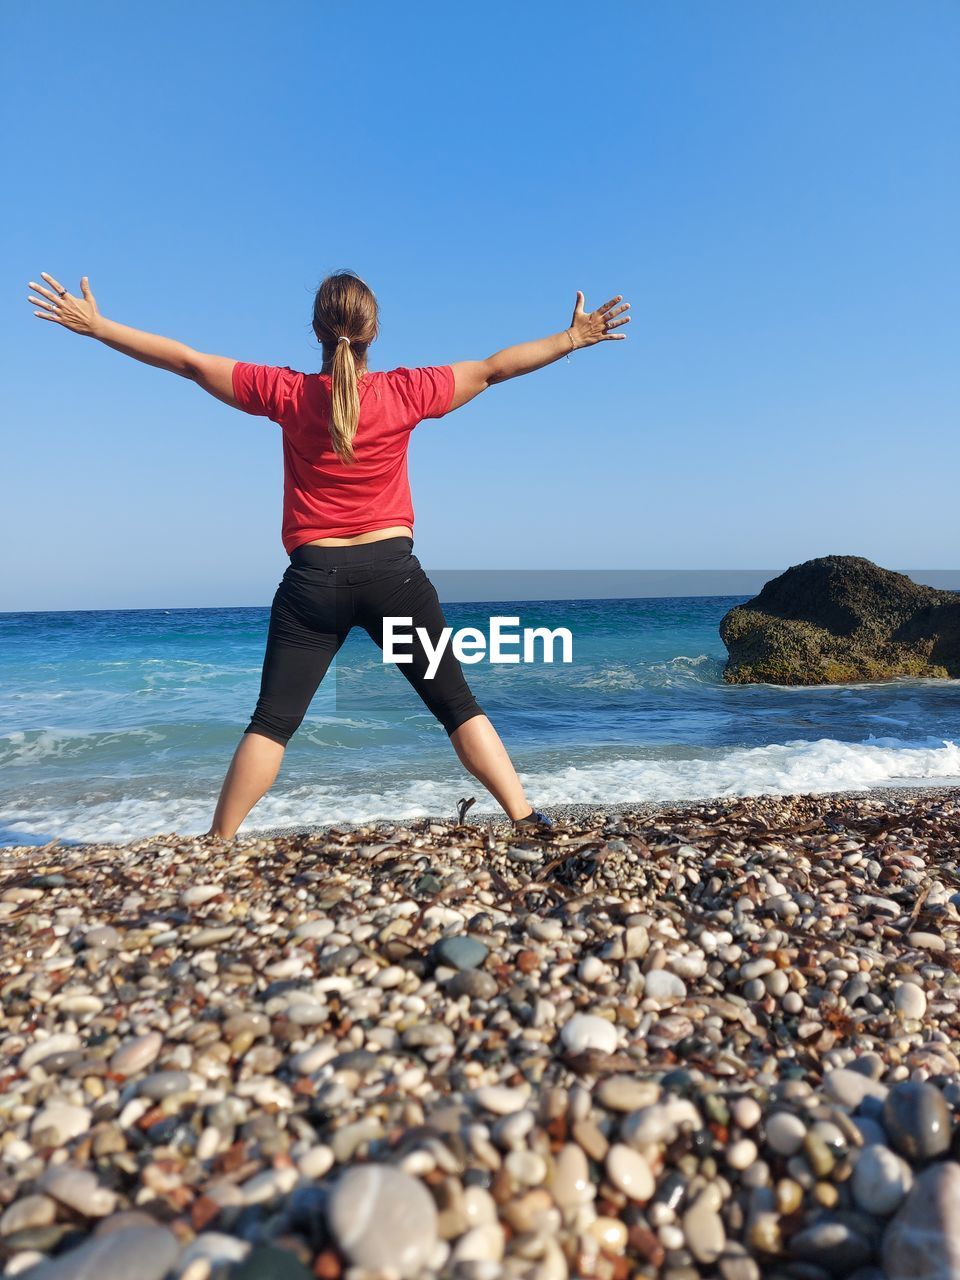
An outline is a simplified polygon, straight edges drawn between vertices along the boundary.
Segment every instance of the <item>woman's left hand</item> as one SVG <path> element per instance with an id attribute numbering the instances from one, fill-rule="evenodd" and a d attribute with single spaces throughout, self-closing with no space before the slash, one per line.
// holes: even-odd
<path id="1" fill-rule="evenodd" d="M 33 312 L 36 316 L 59 323 L 72 331 L 85 336 L 94 336 L 100 314 L 86 276 L 82 277 L 80 285 L 83 297 L 77 297 L 67 292 L 59 282 L 47 273 L 41 272 L 41 276 L 50 286 L 50 290 L 31 281 L 28 285 L 44 297 L 27 296 L 29 301 L 44 309 Z"/>

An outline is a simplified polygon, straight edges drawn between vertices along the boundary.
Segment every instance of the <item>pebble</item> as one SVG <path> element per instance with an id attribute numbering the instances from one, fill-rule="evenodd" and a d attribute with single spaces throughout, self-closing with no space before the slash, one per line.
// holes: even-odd
<path id="1" fill-rule="evenodd" d="M 292 936 L 298 940 L 304 940 L 321 941 L 333 933 L 336 927 L 335 922 L 327 916 L 303 922 L 294 928 Z"/>
<path id="2" fill-rule="evenodd" d="M 908 1158 L 925 1161 L 936 1157 L 949 1150 L 952 1128 L 950 1112 L 940 1090 L 928 1082 L 905 1081 L 892 1087 L 885 1101 L 882 1114 L 883 1125 L 895 1149 Z"/>
<path id="3" fill-rule="evenodd" d="M 758 1159 L 759 1153 L 756 1144 L 750 1139 L 743 1138 L 730 1144 L 726 1150 L 726 1162 L 732 1168 L 738 1171 L 743 1171 L 750 1167 Z"/>
<path id="4" fill-rule="evenodd" d="M 189 907 L 201 905 L 219 896 L 223 891 L 219 885 L 199 883 L 184 890 L 180 897 L 180 904 Z"/>
<path id="5" fill-rule="evenodd" d="M 141 1227 L 137 1226 L 89 1240 L 48 1261 L 29 1273 L 29 1280 L 132 1280 L 165 1280 L 180 1252 L 180 1246 L 172 1232 L 165 1227 Z"/>
<path id="6" fill-rule="evenodd" d="M 762 1116 L 761 1106 L 753 1098 L 745 1096 L 737 1099 L 733 1105 L 732 1112 L 734 1121 L 741 1129 L 748 1130 L 755 1128 L 759 1123 Z"/>
<path id="7" fill-rule="evenodd" d="M 766 1145 L 777 1154 L 786 1157 L 794 1155 L 802 1147 L 806 1134 L 806 1127 L 801 1119 L 790 1112 L 777 1111 L 767 1119 L 765 1127 Z"/>
<path id="8" fill-rule="evenodd" d="M 334 1164 L 334 1154 L 331 1148 L 323 1143 L 309 1149 L 300 1156 L 297 1161 L 297 1167 L 303 1176 L 312 1179 L 322 1179 Z"/>
<path id="9" fill-rule="evenodd" d="M 643 1156 L 626 1145 L 618 1143 L 611 1146 L 607 1154 L 605 1165 L 607 1174 L 612 1184 L 630 1199 L 644 1204 L 653 1196 L 655 1188 L 655 1179 L 648 1163 Z"/>
<path id="10" fill-rule="evenodd" d="M 54 1200 L 89 1218 L 105 1217 L 113 1212 L 117 1204 L 117 1195 L 115 1191 L 100 1185 L 98 1178 L 93 1172 L 68 1166 L 50 1166 L 38 1181 L 39 1188 Z"/>
<path id="11" fill-rule="evenodd" d="M 588 1161 L 583 1151 L 577 1144 L 567 1143 L 555 1157 L 550 1188 L 554 1199 L 561 1209 L 565 1211 L 574 1210 L 593 1199 L 594 1189 L 591 1181 Z"/>
<path id="12" fill-rule="evenodd" d="M 592 1050 L 610 1054 L 616 1052 L 618 1042 L 617 1029 L 613 1023 L 596 1015 L 577 1013 L 564 1024 L 561 1033 L 561 1040 L 566 1049 L 573 1054 L 579 1054 Z"/>
<path id="13" fill-rule="evenodd" d="M 872 1252 L 870 1242 L 850 1224 L 842 1220 L 826 1218 L 799 1232 L 790 1239 L 790 1252 L 794 1257 L 821 1267 L 833 1274 L 848 1275 L 869 1260 Z"/>
<path id="14" fill-rule="evenodd" d="M 686 985 L 681 978 L 665 969 L 649 971 L 645 979 L 644 993 L 646 997 L 656 1000 L 661 1003 L 686 999 L 687 993 Z"/>
<path id="15" fill-rule="evenodd" d="M 182 1277 L 183 1270 L 197 1260 L 205 1260 L 212 1264 L 226 1264 L 243 1261 L 250 1254 L 251 1246 L 248 1242 L 218 1231 L 205 1231 L 200 1234 L 185 1247 L 177 1261 L 177 1268 Z"/>
<path id="16" fill-rule="evenodd" d="M 859 1072 L 846 1068 L 836 1068 L 825 1075 L 823 1085 L 824 1091 L 831 1100 L 838 1103 L 851 1110 L 856 1110 L 866 1098 L 882 1100 L 886 1097 L 888 1090 L 886 1086 Z"/>
<path id="17" fill-rule="evenodd" d="M 630 1113 L 621 1124 L 621 1137 L 624 1142 L 636 1148 L 643 1148 L 656 1143 L 670 1143 L 675 1141 L 682 1127 L 697 1131 L 702 1128 L 702 1120 L 698 1111 L 689 1100 L 670 1095 L 658 1102 Z"/>
<path id="18" fill-rule="evenodd" d="M 123 1076 L 133 1076 L 152 1064 L 160 1054 L 163 1044 L 163 1035 L 156 1031 L 151 1031 L 127 1041 L 117 1049 L 110 1059 L 109 1068 L 112 1073 Z"/>
<path id="19" fill-rule="evenodd" d="M 682 1224 L 686 1244 L 696 1261 L 702 1264 L 715 1264 L 723 1251 L 726 1239 L 723 1223 L 717 1209 L 716 1197 L 711 1194 L 712 1188 L 708 1188 L 700 1194 L 691 1206 L 683 1215 Z"/>
<path id="20" fill-rule="evenodd" d="M 899 1210 L 890 1222 L 883 1238 L 882 1253 L 886 1280 L 956 1280 L 960 1275 L 960 1167 L 953 1161 L 933 1165 L 920 1174 Z"/>
<path id="21" fill-rule="evenodd" d="M 465 935 L 456 935 L 440 939 L 435 946 L 435 953 L 439 962 L 458 970 L 466 970 L 478 968 L 483 964 L 488 954 L 487 947 L 475 939 Z"/>
<path id="22" fill-rule="evenodd" d="M 83 1275 L 88 1246 L 136 1232 L 141 1243 L 122 1275 L 140 1277 L 143 1233 L 161 1231 L 177 1251 L 162 1280 L 400 1280 L 396 1245 L 412 1280 L 571 1280 L 575 1277 L 745 1280 L 880 1280 L 884 1231 L 906 1274 L 960 1278 L 948 1249 L 957 1233 L 956 1187 L 931 1188 L 919 1204 L 915 1184 L 955 1176 L 960 1104 L 960 978 L 950 963 L 960 931 L 960 799 L 869 796 L 736 797 L 647 813 L 589 812 L 530 850 L 535 866 L 511 858 L 497 823 L 408 822 L 226 842 L 167 833 L 122 847 L 7 849 L 0 872 L 0 918 L 16 921 L 16 944 L 0 977 L 0 1231 L 4 1274 Z M 96 1280 L 111 1276 L 98 1253 Z"/>
<path id="23" fill-rule="evenodd" d="M 99 947 L 107 949 L 113 949 L 119 946 L 121 942 L 121 936 L 118 930 L 110 925 L 100 925 L 87 930 L 83 939 L 85 947 L 90 948 Z"/>
<path id="24" fill-rule="evenodd" d="M 603 1107 L 616 1112 L 627 1112 L 647 1106 L 657 1101 L 661 1093 L 661 1087 L 656 1081 L 640 1079 L 632 1076 L 622 1075 L 614 1075 L 601 1080 L 595 1092 L 596 1099 Z"/>
<path id="25" fill-rule="evenodd" d="M 912 1180 L 911 1168 L 902 1158 L 883 1145 L 872 1145 L 862 1149 L 854 1167 L 852 1179 L 852 1192 L 857 1205 L 866 1212 L 881 1217 L 886 1217 L 898 1208 L 909 1191 Z"/>
<path id="26" fill-rule="evenodd" d="M 9 1206 L 0 1217 L 0 1236 L 8 1236 L 18 1232 L 49 1226 L 54 1221 L 56 1214 L 56 1207 L 53 1200 L 42 1194 L 29 1194 L 22 1197 Z"/>
<path id="27" fill-rule="evenodd" d="M 338 1245 L 353 1265 L 371 1271 L 389 1269 L 404 1279 L 415 1277 L 432 1256 L 437 1240 L 437 1212 L 433 1198 L 420 1181 L 388 1165 L 370 1164 L 351 1168 L 338 1181 L 332 1191 L 326 1210 L 329 1227 Z"/>
<path id="28" fill-rule="evenodd" d="M 31 1125 L 31 1134 L 36 1135 L 48 1129 L 52 1136 L 51 1145 L 64 1146 L 72 1139 L 87 1132 L 92 1122 L 91 1111 L 86 1107 L 78 1106 L 54 1099 L 34 1115 Z"/>
<path id="29" fill-rule="evenodd" d="M 906 935 L 906 941 L 909 946 L 936 952 L 943 952 L 947 950 L 947 944 L 943 938 L 937 935 L 921 931 L 914 931 Z"/>
<path id="30" fill-rule="evenodd" d="M 229 1273 L 230 1280 L 312 1280 L 313 1273 L 289 1250 L 277 1248 L 269 1245 L 258 1245 L 253 1247 L 244 1260 L 232 1266 Z M 224 1274 L 218 1269 L 218 1278 Z M 188 1280 L 185 1276 L 179 1280 Z"/>
<path id="31" fill-rule="evenodd" d="M 479 1107 L 494 1114 L 504 1116 L 523 1110 L 529 1101 L 529 1090 L 525 1088 L 509 1088 L 505 1086 L 490 1085 L 481 1087 L 475 1090 L 472 1096 Z"/>
<path id="32" fill-rule="evenodd" d="M 80 1037 L 73 1033 L 60 1033 L 36 1040 L 21 1053 L 18 1063 L 18 1069 L 25 1073 L 44 1058 L 78 1049 L 81 1045 Z"/>
<path id="33" fill-rule="evenodd" d="M 495 978 L 490 974 L 484 971 L 476 969 L 464 969 L 453 975 L 446 984 L 446 990 L 455 998 L 465 995 L 472 999 L 491 1000 L 496 996 L 499 988 Z"/>
<path id="34" fill-rule="evenodd" d="M 911 982 L 905 982 L 898 985 L 895 991 L 894 1000 L 896 1009 L 904 1018 L 916 1020 L 922 1018 L 926 1012 L 927 1004 L 926 996 L 922 988 Z"/>
<path id="35" fill-rule="evenodd" d="M 461 1269 L 464 1264 L 483 1262 L 497 1264 L 502 1260 L 504 1252 L 504 1232 L 499 1223 L 486 1223 L 471 1228 L 464 1233 L 457 1242 L 451 1257 L 452 1264 Z"/>
<path id="36" fill-rule="evenodd" d="M 160 1100 L 171 1095 L 189 1090 L 191 1083 L 189 1073 L 181 1071 L 160 1071 L 147 1076 L 138 1084 L 138 1092 L 140 1096 L 155 1100 Z"/>

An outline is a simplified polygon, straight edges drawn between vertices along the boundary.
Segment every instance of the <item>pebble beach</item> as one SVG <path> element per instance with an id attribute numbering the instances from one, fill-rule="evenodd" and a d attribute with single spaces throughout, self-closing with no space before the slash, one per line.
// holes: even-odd
<path id="1" fill-rule="evenodd" d="M 954 1280 L 960 1270 L 960 790 L 737 797 L 681 805 L 559 810 L 550 836 L 517 835 L 505 822 L 427 820 L 223 839 L 169 833 L 123 844 L 0 849 L 0 1274 L 40 1280 L 533 1280 L 701 1280 Z"/>

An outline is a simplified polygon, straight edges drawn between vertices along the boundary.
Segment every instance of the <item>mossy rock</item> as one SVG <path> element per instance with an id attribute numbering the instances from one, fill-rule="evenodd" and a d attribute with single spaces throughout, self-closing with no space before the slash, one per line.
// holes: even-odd
<path id="1" fill-rule="evenodd" d="M 828 555 L 792 567 L 764 585 L 757 597 L 728 611 L 718 628 L 729 655 L 723 676 L 727 682 L 810 685 L 884 681 L 899 677 L 960 678 L 960 593 L 915 584 L 907 575 L 882 568 L 861 557 Z"/>

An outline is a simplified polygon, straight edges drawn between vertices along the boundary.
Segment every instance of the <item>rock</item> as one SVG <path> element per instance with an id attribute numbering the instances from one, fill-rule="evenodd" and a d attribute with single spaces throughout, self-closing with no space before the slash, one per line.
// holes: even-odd
<path id="1" fill-rule="evenodd" d="M 870 1259 L 872 1252 L 871 1244 L 846 1221 L 827 1218 L 803 1229 L 791 1238 L 789 1244 L 790 1253 L 800 1260 L 813 1263 L 835 1274 L 845 1276 Z"/>
<path id="2" fill-rule="evenodd" d="M 888 1087 L 860 1072 L 847 1068 L 837 1068 L 824 1075 L 823 1086 L 824 1091 L 830 1099 L 851 1110 L 856 1110 L 866 1098 L 874 1098 L 881 1101 L 887 1097 Z"/>
<path id="3" fill-rule="evenodd" d="M 920 931 L 915 931 L 907 934 L 906 941 L 910 946 L 936 952 L 944 952 L 948 949 L 946 941 L 938 935 Z"/>
<path id="4" fill-rule="evenodd" d="M 476 1104 L 483 1109 L 497 1115 L 511 1115 L 524 1109 L 529 1101 L 530 1093 L 527 1087 L 512 1088 L 499 1085 L 481 1086 L 474 1090 L 472 1096 Z"/>
<path id="5" fill-rule="evenodd" d="M 22 1197 L 7 1207 L 0 1218 L 0 1236 L 8 1236 L 17 1232 L 51 1225 L 55 1221 L 56 1207 L 53 1200 L 44 1195 L 36 1194 L 29 1194 Z"/>
<path id="6" fill-rule="evenodd" d="M 897 986 L 894 996 L 894 1004 L 896 1009 L 904 1018 L 916 1020 L 921 1019 L 926 1011 L 927 1003 L 926 996 L 922 988 L 912 982 L 903 982 Z"/>
<path id="7" fill-rule="evenodd" d="M 832 555 L 802 562 L 767 582 L 756 597 L 730 610 L 720 622 L 720 634 L 729 654 L 723 678 L 730 683 L 764 682 L 785 685 L 831 684 L 892 679 L 896 676 L 956 678 L 960 675 L 960 600 L 957 593 L 918 585 L 904 574 L 886 570 L 861 557 Z"/>
<path id="8" fill-rule="evenodd" d="M 561 1041 L 565 1048 L 575 1055 L 592 1049 L 605 1053 L 615 1053 L 618 1043 L 617 1029 L 614 1024 L 596 1015 L 578 1013 L 573 1015 L 565 1024 L 561 1031 Z"/>
<path id="9" fill-rule="evenodd" d="M 184 1250 L 177 1262 L 178 1272 L 182 1274 L 188 1265 L 196 1259 L 204 1259 L 213 1264 L 243 1261 L 249 1255 L 251 1248 L 250 1243 L 221 1232 L 210 1231 L 199 1234 Z"/>
<path id="10" fill-rule="evenodd" d="M 328 917 L 320 918 L 303 922 L 295 927 L 292 937 L 296 939 L 322 940 L 335 931 L 336 926 L 334 920 Z"/>
<path id="11" fill-rule="evenodd" d="M 492 975 L 484 971 L 476 969 L 465 969 L 456 973 L 446 984 L 446 990 L 455 998 L 465 995 L 472 999 L 491 1000 L 496 996 L 498 989 L 498 984 Z"/>
<path id="12" fill-rule="evenodd" d="M 123 1076 L 132 1076 L 153 1063 L 159 1055 L 163 1045 L 163 1036 L 158 1032 L 154 1031 L 128 1040 L 115 1051 L 110 1060 L 109 1068 L 112 1073 Z"/>
<path id="13" fill-rule="evenodd" d="M 175 1236 L 165 1227 L 129 1227 L 115 1233 L 92 1239 L 30 1270 L 28 1280 L 131 1280 L 164 1280 L 180 1253 L 180 1246 Z"/>
<path id="14" fill-rule="evenodd" d="M 649 938 L 647 929 L 641 924 L 626 927 L 623 937 L 624 955 L 626 959 L 641 959 L 646 956 L 649 946 Z"/>
<path id="15" fill-rule="evenodd" d="M 708 1186 L 697 1198 L 692 1205 L 684 1214 L 682 1220 L 683 1233 L 687 1246 L 697 1261 L 703 1264 L 715 1263 L 723 1251 L 726 1239 L 722 1220 L 718 1211 L 719 1197 L 712 1194 L 716 1188 Z"/>
<path id="16" fill-rule="evenodd" d="M 612 1184 L 631 1200 L 644 1204 L 653 1196 L 655 1188 L 655 1179 L 649 1165 L 641 1154 L 621 1143 L 616 1143 L 610 1147 L 606 1159 L 606 1172 Z"/>
<path id="17" fill-rule="evenodd" d="M 224 926 L 212 927 L 199 930 L 196 934 L 186 939 L 185 945 L 191 949 L 200 949 L 216 945 L 229 939 L 237 932 L 237 926 L 228 925 Z"/>
<path id="18" fill-rule="evenodd" d="M 47 1169 L 39 1180 L 38 1186 L 50 1197 L 89 1218 L 105 1217 L 114 1211 L 117 1201 L 116 1193 L 100 1184 L 94 1172 L 69 1166 L 52 1166 Z"/>
<path id="19" fill-rule="evenodd" d="M 927 1082 L 906 1081 L 891 1088 L 883 1107 L 882 1121 L 895 1149 L 910 1159 L 922 1161 L 932 1159 L 949 1150 L 952 1125 L 950 1111 L 939 1089 Z"/>
<path id="20" fill-rule="evenodd" d="M 80 1038 L 76 1034 L 66 1033 L 59 1033 L 35 1041 L 23 1051 L 19 1059 L 18 1066 L 19 1070 L 25 1073 L 33 1066 L 47 1057 L 81 1048 Z"/>
<path id="21" fill-rule="evenodd" d="M 890 1222 L 883 1239 L 882 1255 L 886 1280 L 960 1280 L 960 1166 L 953 1162 L 943 1162 L 932 1166 L 919 1175 L 902 1206 Z"/>
<path id="22" fill-rule="evenodd" d="M 73 1138 L 85 1133 L 89 1130 L 91 1123 L 91 1112 L 85 1107 L 77 1106 L 52 1098 L 43 1109 L 34 1115 L 31 1125 L 31 1135 L 38 1135 L 44 1130 L 49 1129 L 56 1135 L 55 1145 L 65 1145 Z"/>
<path id="23" fill-rule="evenodd" d="M 160 1100 L 173 1094 L 188 1091 L 191 1083 L 189 1073 L 182 1071 L 173 1070 L 156 1072 L 144 1078 L 140 1083 L 138 1089 L 138 1095 L 155 1100 Z"/>
<path id="24" fill-rule="evenodd" d="M 456 1242 L 451 1259 L 452 1263 L 459 1271 L 461 1264 L 476 1263 L 484 1263 L 497 1264 L 502 1260 L 504 1251 L 504 1230 L 498 1223 L 479 1225 L 468 1230 Z"/>
<path id="25" fill-rule="evenodd" d="M 117 929 L 110 925 L 94 926 L 86 932 L 83 939 L 84 946 L 88 948 L 99 947 L 106 949 L 115 949 L 120 945 L 121 936 Z"/>
<path id="26" fill-rule="evenodd" d="M 644 996 L 662 1002 L 670 1000 L 684 1000 L 687 995 L 687 989 L 682 979 L 665 969 L 649 971 L 645 977 Z"/>
<path id="27" fill-rule="evenodd" d="M 616 1074 L 603 1079 L 596 1088 L 596 1098 L 605 1108 L 618 1112 L 629 1112 L 652 1104 L 660 1098 L 661 1088 L 657 1081 L 639 1079 L 633 1076 Z"/>
<path id="28" fill-rule="evenodd" d="M 682 1128 L 687 1127 L 693 1130 L 702 1129 L 703 1122 L 699 1112 L 689 1100 L 668 1094 L 661 1101 L 639 1109 L 626 1116 L 621 1126 L 621 1140 L 631 1146 L 640 1149 L 656 1143 L 671 1143 L 676 1139 Z"/>
<path id="29" fill-rule="evenodd" d="M 310 1148 L 297 1160 L 297 1166 L 301 1174 L 310 1179 L 321 1179 L 331 1169 L 334 1163 L 334 1154 L 331 1148 L 325 1144 L 320 1144 Z"/>
<path id="30" fill-rule="evenodd" d="M 434 955 L 438 962 L 458 970 L 476 969 L 483 964 L 488 954 L 488 947 L 471 937 L 460 934 L 440 939 L 433 948 Z"/>
<path id="31" fill-rule="evenodd" d="M 223 893 L 222 887 L 215 884 L 198 883 L 184 890 L 180 896 L 180 904 L 189 907 L 198 906 L 219 896 Z"/>
<path id="32" fill-rule="evenodd" d="M 389 1269 L 405 1279 L 416 1276 L 432 1255 L 437 1242 L 437 1211 L 432 1196 L 418 1180 L 388 1165 L 370 1164 L 351 1168 L 334 1187 L 327 1206 L 328 1225 L 339 1247 L 354 1266 L 374 1271 Z"/>
<path id="33" fill-rule="evenodd" d="M 566 1212 L 572 1212 L 592 1199 L 595 1192 L 590 1178 L 589 1165 L 583 1150 L 575 1143 L 567 1143 L 555 1157 L 550 1187 L 553 1197 L 560 1209 Z"/>
<path id="34" fill-rule="evenodd" d="M 594 955 L 588 955 L 580 963 L 577 970 L 578 976 L 582 982 L 593 985 L 604 978 L 608 971 L 602 960 Z"/>
<path id="35" fill-rule="evenodd" d="M 778 1155 L 789 1157 L 801 1149 L 806 1135 L 806 1127 L 799 1117 L 789 1112 L 780 1111 L 774 1113 L 767 1119 L 765 1128 L 767 1146 Z"/>
<path id="36" fill-rule="evenodd" d="M 905 1161 L 886 1146 L 872 1145 L 860 1150 L 852 1177 L 852 1192 L 857 1205 L 866 1212 L 882 1217 L 888 1216 L 898 1208 L 907 1194 L 913 1179 L 912 1171 Z"/>
<path id="37" fill-rule="evenodd" d="M 229 1272 L 230 1280 L 311 1280 L 314 1274 L 289 1251 L 268 1245 L 261 1245 L 252 1249 L 243 1261 L 233 1266 Z"/>
<path id="38" fill-rule="evenodd" d="M 762 1114 L 760 1105 L 752 1097 L 743 1096 L 734 1103 L 732 1110 L 733 1120 L 743 1129 L 749 1130 L 755 1127 L 760 1121 Z"/>

